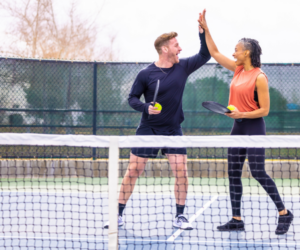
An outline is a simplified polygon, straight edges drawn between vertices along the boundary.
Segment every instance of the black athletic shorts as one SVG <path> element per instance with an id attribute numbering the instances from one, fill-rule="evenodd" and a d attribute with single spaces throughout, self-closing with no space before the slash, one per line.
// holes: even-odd
<path id="1" fill-rule="evenodd" d="M 146 158 L 156 158 L 159 151 L 161 149 L 163 155 L 168 154 L 183 154 L 183 155 L 187 154 L 186 148 L 132 148 L 131 150 L 132 154 L 133 154 L 139 157 Z M 181 128 L 176 129 L 171 131 L 161 131 L 153 129 L 145 125 L 139 125 L 139 126 L 136 131 L 136 135 L 151 135 L 172 136 L 182 136 L 183 134 Z"/>

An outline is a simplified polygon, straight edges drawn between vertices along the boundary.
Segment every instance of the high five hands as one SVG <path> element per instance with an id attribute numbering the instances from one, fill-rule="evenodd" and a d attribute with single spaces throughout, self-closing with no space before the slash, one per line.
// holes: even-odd
<path id="1" fill-rule="evenodd" d="M 199 31 L 201 34 L 205 31 L 203 30 L 208 30 L 208 26 L 207 25 L 205 16 L 206 12 L 206 9 L 204 9 L 202 13 L 199 13 L 199 17 L 198 21 L 199 25 Z"/>

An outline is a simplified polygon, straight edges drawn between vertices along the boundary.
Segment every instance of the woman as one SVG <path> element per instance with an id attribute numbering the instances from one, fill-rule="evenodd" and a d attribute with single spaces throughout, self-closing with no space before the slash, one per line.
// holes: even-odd
<path id="1" fill-rule="evenodd" d="M 236 46 L 233 56 L 235 61 L 228 58 L 219 52 L 212 38 L 207 25 L 205 17 L 206 9 L 200 15 L 198 20 L 199 24 L 205 31 L 206 42 L 211 56 L 220 64 L 224 67 L 234 72 L 230 88 L 229 105 L 236 107 L 233 111 L 226 115 L 234 119 L 243 119 L 238 121 L 235 121 L 230 135 L 266 135 L 265 125 L 263 117 L 268 115 L 270 107 L 270 102 L 268 86 L 268 79 L 264 72 L 260 69 L 261 65 L 260 56 L 263 53 L 257 40 L 246 38 L 241 39 Z M 228 171 L 230 187 L 230 197 L 231 201 L 233 218 L 225 224 L 217 227 L 220 231 L 244 231 L 244 223 L 241 219 L 241 208 L 242 186 L 241 178 L 243 165 L 247 154 L 250 168 L 252 176 L 257 180 L 269 195 L 277 207 L 279 214 L 279 219 L 277 228 L 275 234 L 283 234 L 287 232 L 293 219 L 293 214 L 285 208 L 274 182 L 266 173 L 264 164 L 265 152 L 264 148 L 228 148 Z"/>

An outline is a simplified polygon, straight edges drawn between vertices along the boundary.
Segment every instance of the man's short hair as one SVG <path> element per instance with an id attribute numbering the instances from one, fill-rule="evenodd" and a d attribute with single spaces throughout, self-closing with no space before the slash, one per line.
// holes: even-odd
<path id="1" fill-rule="evenodd" d="M 162 46 L 166 46 L 171 39 L 176 37 L 179 35 L 175 32 L 171 32 L 169 33 L 165 33 L 161 35 L 155 40 L 154 44 L 156 51 L 157 49 L 158 54 L 161 54 L 162 50 Z"/>

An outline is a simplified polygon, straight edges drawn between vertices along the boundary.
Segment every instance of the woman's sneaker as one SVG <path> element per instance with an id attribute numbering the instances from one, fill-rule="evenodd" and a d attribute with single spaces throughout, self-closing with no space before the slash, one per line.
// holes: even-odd
<path id="1" fill-rule="evenodd" d="M 122 216 L 119 216 L 118 219 L 118 225 L 119 227 L 124 225 L 124 222 Z M 105 224 L 104 229 L 108 229 L 109 227 L 109 221 Z"/>
<path id="2" fill-rule="evenodd" d="M 277 230 L 276 228 L 275 234 L 280 235 L 287 233 L 292 222 L 294 217 L 292 213 L 288 210 L 286 211 L 288 212 L 287 214 L 283 216 L 279 216 Z"/>
<path id="3" fill-rule="evenodd" d="M 177 215 L 179 216 L 175 218 L 173 224 L 174 227 L 179 228 L 185 230 L 193 230 L 193 228 L 190 222 L 182 215 Z"/>
<path id="4" fill-rule="evenodd" d="M 221 231 L 243 231 L 245 230 L 244 226 L 244 222 L 241 220 L 231 219 L 233 220 L 231 220 L 225 224 L 217 227 L 218 230 Z"/>

